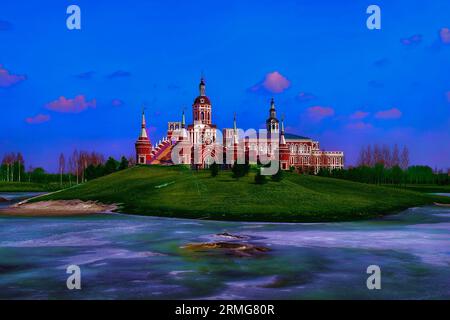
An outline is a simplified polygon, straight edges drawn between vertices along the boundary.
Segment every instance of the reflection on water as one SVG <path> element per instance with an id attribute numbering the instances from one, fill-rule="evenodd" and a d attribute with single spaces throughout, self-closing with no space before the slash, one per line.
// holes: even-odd
<path id="1" fill-rule="evenodd" d="M 86 217 L 56 218 L 0 218 L 0 298 L 21 298 L 128 299 L 218 298 L 237 299 L 291 299 L 332 298 L 353 299 L 394 299 L 417 298 L 423 299 L 450 298 L 450 208 L 424 207 L 409 209 L 401 214 L 367 222 L 306 224 L 249 223 L 169 219 L 112 214 Z M 256 257 L 244 257 L 206 252 L 191 252 L 182 248 L 187 242 L 232 241 L 216 235 L 223 232 L 248 236 L 240 241 L 270 248 L 270 252 Z M 66 277 L 65 268 L 71 264 L 80 265 L 82 272 L 82 291 L 70 291 L 65 288 Z M 372 264 L 380 265 L 382 272 L 382 291 L 369 291 L 366 287 L 366 267 Z"/>

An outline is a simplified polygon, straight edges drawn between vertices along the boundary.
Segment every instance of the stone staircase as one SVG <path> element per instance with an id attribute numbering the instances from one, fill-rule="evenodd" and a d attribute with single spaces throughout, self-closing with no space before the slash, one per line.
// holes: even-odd
<path id="1" fill-rule="evenodd" d="M 152 159 L 149 164 L 170 164 L 172 163 L 171 158 L 171 152 L 172 148 L 174 145 L 171 140 L 170 140 L 166 137 L 159 141 L 157 145 L 155 145 L 152 151 Z"/>

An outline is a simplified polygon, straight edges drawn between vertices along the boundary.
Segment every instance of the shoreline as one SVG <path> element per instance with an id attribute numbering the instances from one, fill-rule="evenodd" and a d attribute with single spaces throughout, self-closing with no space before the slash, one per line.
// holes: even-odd
<path id="1" fill-rule="evenodd" d="M 106 213 L 111 213 L 119 207 L 114 204 L 105 204 L 95 201 L 67 200 L 55 200 L 43 201 L 28 203 L 26 200 L 4 208 L 0 208 L 0 216 L 29 217 L 53 217 L 76 216 L 88 215 Z"/>
<path id="2" fill-rule="evenodd" d="M 413 207 L 403 208 L 381 213 L 368 217 L 362 218 L 321 221 L 311 221 L 307 219 L 304 221 L 278 221 L 245 219 L 241 220 L 225 219 L 211 219 L 211 216 L 207 217 L 188 217 L 181 215 L 176 215 L 146 214 L 123 212 L 118 211 L 120 207 L 116 204 L 105 204 L 94 200 L 83 201 L 78 199 L 68 200 L 51 200 L 34 202 L 28 203 L 31 198 L 0 209 L 0 217 L 61 217 L 84 216 L 99 214 L 115 214 L 135 216 L 161 218 L 192 220 L 214 221 L 223 222 L 227 221 L 230 222 L 268 223 L 297 224 L 295 223 L 311 224 L 349 222 L 353 222 L 365 220 L 375 220 L 388 215 L 398 214 Z M 443 207 L 449 208 L 450 204 L 444 204 L 435 202 L 428 204 L 432 206 Z"/>
<path id="3" fill-rule="evenodd" d="M 327 223 L 354 222 L 366 220 L 376 220 L 385 216 L 399 214 L 404 211 L 415 207 L 416 206 L 393 210 L 390 212 L 384 212 L 371 217 L 353 219 L 351 220 L 346 219 L 326 221 L 292 221 L 242 220 L 212 219 L 209 217 L 200 217 L 194 218 L 183 216 L 171 215 L 169 216 L 157 214 L 151 215 L 145 214 L 121 212 L 117 210 L 121 207 L 116 204 L 106 204 L 93 200 L 83 201 L 78 199 L 70 200 L 51 200 L 28 203 L 26 198 L 26 200 L 16 203 L 6 207 L 0 208 L 0 217 L 65 217 L 84 216 L 100 214 L 112 214 L 159 218 L 212 221 L 223 222 L 238 222 L 280 224 L 320 224 Z M 424 206 L 433 206 L 446 208 L 450 208 L 450 204 L 434 202 Z"/>

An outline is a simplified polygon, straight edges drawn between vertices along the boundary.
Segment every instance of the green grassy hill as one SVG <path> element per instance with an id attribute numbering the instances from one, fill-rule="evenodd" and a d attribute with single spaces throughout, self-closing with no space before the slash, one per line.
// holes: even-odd
<path id="1" fill-rule="evenodd" d="M 224 220 L 303 222 L 358 220 L 369 218 L 415 206 L 433 203 L 433 201 L 450 202 L 450 198 L 431 196 L 415 192 L 352 182 L 348 181 L 287 173 L 281 182 L 270 181 L 264 185 L 254 184 L 254 173 L 238 180 L 233 179 L 230 172 L 221 171 L 218 177 L 211 177 L 209 171 L 194 171 L 181 167 L 168 167 L 152 166 L 150 167 L 134 167 L 43 198 L 38 200 L 66 199 L 97 200 L 104 203 L 121 203 L 121 212 L 133 214 L 173 217 Z"/>
<path id="2" fill-rule="evenodd" d="M 112 174 L 55 194 L 39 198 L 39 200 L 57 200 L 66 199 L 97 200 L 104 203 L 121 203 L 121 212 L 135 214 L 174 217 L 225 220 L 304 222 L 353 220 L 370 218 L 411 207 L 433 203 L 433 201 L 450 202 L 450 198 L 431 196 L 415 192 L 334 179 L 294 174 L 286 172 L 282 182 L 270 182 L 263 185 L 254 184 L 254 172 L 238 180 L 233 179 L 230 172 L 221 171 L 218 177 L 211 177 L 209 171 L 194 171 L 181 167 L 170 167 L 152 166 L 150 167 L 136 167 Z"/>

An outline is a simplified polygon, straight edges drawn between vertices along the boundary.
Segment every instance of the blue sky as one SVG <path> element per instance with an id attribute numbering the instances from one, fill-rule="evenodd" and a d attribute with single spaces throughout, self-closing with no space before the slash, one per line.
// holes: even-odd
<path id="1" fill-rule="evenodd" d="M 236 111 L 240 128 L 260 128 L 267 117 L 270 98 L 275 97 L 278 111 L 286 115 L 286 126 L 290 132 L 309 136 L 320 141 L 324 149 L 345 150 L 347 165 L 355 162 L 360 146 L 371 143 L 408 145 L 413 163 L 442 168 L 450 168 L 450 30 L 450 2 L 444 0 L 428 1 L 272 1 L 42 1 L 29 0 L 26 6 L 7 0 L 0 3 L 0 107 L 2 118 L 0 129 L 0 157 L 4 152 L 22 151 L 28 164 L 55 170 L 59 152 L 70 153 L 74 148 L 98 151 L 115 157 L 134 154 L 134 142 L 139 132 L 140 109 L 146 105 L 151 138 L 155 141 L 165 133 L 167 121 L 179 120 L 183 107 L 191 120 L 191 105 L 197 93 L 200 74 L 205 74 L 208 92 L 213 104 L 213 121 L 220 127 L 230 127 Z M 81 30 L 67 30 L 66 25 L 66 7 L 76 3 L 81 9 Z M 371 3 L 381 6 L 382 30 L 368 30 L 366 9 Z M 70 107 L 76 102 L 79 107 L 74 113 Z"/>

